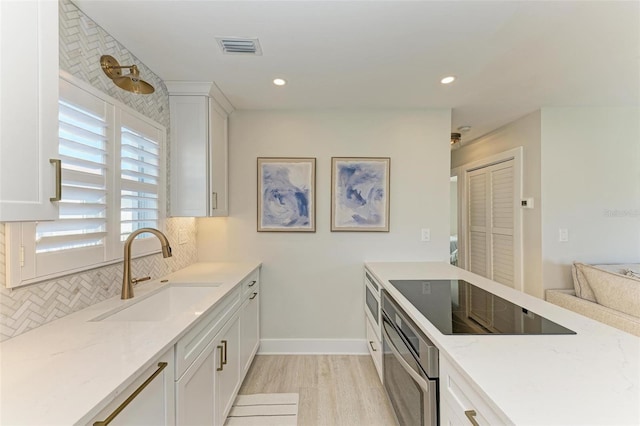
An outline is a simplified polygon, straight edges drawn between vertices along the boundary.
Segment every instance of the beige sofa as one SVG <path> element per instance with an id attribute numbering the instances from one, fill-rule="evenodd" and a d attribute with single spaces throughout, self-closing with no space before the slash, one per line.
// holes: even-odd
<path id="1" fill-rule="evenodd" d="M 576 262 L 572 267 L 574 290 L 559 289 L 546 291 L 546 300 L 550 302 L 637 336 L 640 336 L 640 278 L 625 275 L 626 271 L 640 271 L 640 264 L 596 265 L 586 265 Z"/>

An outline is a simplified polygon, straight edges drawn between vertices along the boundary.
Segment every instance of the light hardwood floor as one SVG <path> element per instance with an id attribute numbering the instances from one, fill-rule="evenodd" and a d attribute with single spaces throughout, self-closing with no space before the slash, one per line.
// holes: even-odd
<path id="1" fill-rule="evenodd" d="M 396 424 L 392 409 L 385 394 L 370 356 L 322 355 L 260 355 L 256 356 L 239 392 L 241 394 L 270 393 L 299 393 L 298 426 L 392 426 Z"/>

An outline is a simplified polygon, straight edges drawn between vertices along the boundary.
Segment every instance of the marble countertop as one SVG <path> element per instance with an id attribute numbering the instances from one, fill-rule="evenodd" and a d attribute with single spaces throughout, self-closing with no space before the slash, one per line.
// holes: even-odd
<path id="1" fill-rule="evenodd" d="M 383 263 L 366 263 L 366 267 L 398 302 L 421 329 L 487 400 L 491 407 L 518 425 L 640 425 L 640 338 L 577 314 L 443 262 L 406 262 Z M 388 282 L 399 279 L 463 279 L 575 331 L 577 335 L 443 335 Z"/>
<path id="2" fill-rule="evenodd" d="M 168 349 L 197 322 L 199 315 L 208 312 L 229 292 L 259 266 L 258 262 L 241 263 L 198 263 L 164 277 L 168 282 L 153 281 L 136 286 L 134 298 L 126 301 L 120 300 L 119 296 L 102 302 L 11 339 L 0 343 L 0 425 L 69 425 L 89 421 L 99 410 L 99 406 L 111 400 Z M 171 284 L 221 282 L 217 290 L 194 305 L 192 311 L 162 321 L 150 322 L 92 322 L 91 320 L 119 307 L 133 303 L 159 288 Z"/>

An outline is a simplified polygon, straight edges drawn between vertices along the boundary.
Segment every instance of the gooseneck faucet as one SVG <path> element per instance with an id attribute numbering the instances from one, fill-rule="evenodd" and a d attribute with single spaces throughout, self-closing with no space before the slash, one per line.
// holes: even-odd
<path id="1" fill-rule="evenodd" d="M 147 232 L 156 236 L 161 241 L 162 254 L 164 258 L 172 257 L 172 250 L 166 236 L 159 230 L 152 228 L 141 228 L 132 232 L 124 243 L 124 248 L 123 281 L 122 286 L 121 299 L 128 299 L 133 298 L 134 294 L 133 289 L 133 282 L 143 281 L 146 279 L 137 279 L 133 280 L 131 276 L 131 247 L 134 240 L 139 234 Z"/>

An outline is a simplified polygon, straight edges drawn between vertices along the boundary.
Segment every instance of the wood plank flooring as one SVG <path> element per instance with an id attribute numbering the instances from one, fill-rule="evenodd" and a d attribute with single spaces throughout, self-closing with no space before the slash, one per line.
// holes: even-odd
<path id="1" fill-rule="evenodd" d="M 397 423 L 370 356 L 344 355 L 257 355 L 238 394 L 271 393 L 299 393 L 298 426 L 393 426 Z"/>

